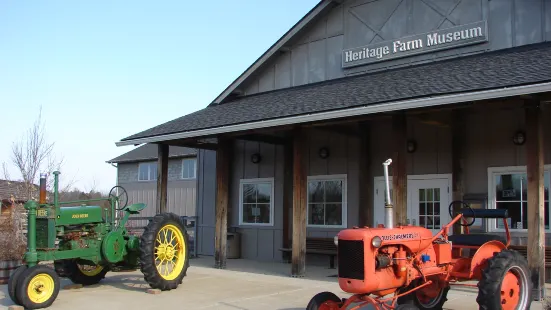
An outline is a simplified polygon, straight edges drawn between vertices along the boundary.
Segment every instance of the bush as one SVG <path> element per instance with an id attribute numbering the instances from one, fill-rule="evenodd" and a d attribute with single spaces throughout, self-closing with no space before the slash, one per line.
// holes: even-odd
<path id="1" fill-rule="evenodd" d="M 12 208 L 0 215 L 0 261 L 17 260 L 21 260 L 26 250 L 26 240 L 23 231 L 23 225 L 22 225 L 24 217 L 23 213 L 18 210 L 18 208 Z"/>

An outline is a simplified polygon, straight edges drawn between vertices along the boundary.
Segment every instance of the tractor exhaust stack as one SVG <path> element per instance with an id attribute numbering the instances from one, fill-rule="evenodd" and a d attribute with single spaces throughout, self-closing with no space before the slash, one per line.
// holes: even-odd
<path id="1" fill-rule="evenodd" d="M 386 198 L 387 198 L 385 204 L 385 228 L 391 229 L 394 228 L 393 219 L 393 206 L 390 193 L 389 175 L 388 170 L 388 166 L 392 163 L 392 159 L 388 159 L 383 163 L 384 169 L 385 184 Z"/>
<path id="2" fill-rule="evenodd" d="M 46 173 L 42 173 L 40 174 L 39 193 L 39 204 L 45 204 L 46 202 Z"/>

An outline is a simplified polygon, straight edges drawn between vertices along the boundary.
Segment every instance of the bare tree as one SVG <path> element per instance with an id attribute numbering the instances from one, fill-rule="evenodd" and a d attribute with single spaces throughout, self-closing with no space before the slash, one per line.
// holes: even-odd
<path id="1" fill-rule="evenodd" d="M 35 186 L 39 183 L 40 173 L 42 172 L 50 174 L 54 171 L 61 169 L 63 162 L 63 158 L 59 159 L 54 155 L 54 143 L 46 141 L 44 123 L 42 122 L 41 107 L 40 108 L 38 117 L 19 142 L 12 143 L 11 161 L 21 176 L 23 188 L 18 190 L 26 195 L 27 199 L 35 198 L 38 188 Z M 3 168 L 4 178 L 10 181 L 5 162 Z M 53 177 L 48 177 L 47 188 L 51 190 L 53 183 Z M 66 188 L 70 188 L 74 182 L 74 178 L 71 182 L 66 182 Z"/>

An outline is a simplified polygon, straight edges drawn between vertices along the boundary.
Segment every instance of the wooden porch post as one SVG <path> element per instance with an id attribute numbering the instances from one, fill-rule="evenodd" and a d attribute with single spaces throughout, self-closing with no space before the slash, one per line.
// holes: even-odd
<path id="1" fill-rule="evenodd" d="M 374 206 L 373 177 L 371 172 L 370 139 L 370 126 L 368 122 L 361 122 L 359 126 L 361 137 L 360 135 L 359 174 L 360 202 L 359 211 L 359 227 L 368 226 L 373 227 L 374 207 L 384 207 L 382 206 Z"/>
<path id="2" fill-rule="evenodd" d="M 231 142 L 222 137 L 217 140 L 219 145 L 216 154 L 216 186 L 215 225 L 215 268 L 222 269 L 226 269 L 226 260 L 227 228 L 228 205 L 229 199 L 229 172 L 231 148 Z"/>
<path id="3" fill-rule="evenodd" d="M 158 158 L 157 177 L 157 181 L 156 204 L 157 214 L 167 212 L 167 191 L 168 169 L 168 161 L 169 145 L 163 144 L 158 144 Z"/>
<path id="4" fill-rule="evenodd" d="M 542 113 L 540 106 L 536 103 L 531 103 L 526 106 L 525 112 L 526 128 L 526 143 L 527 175 L 528 183 L 527 187 L 528 217 L 527 221 L 528 231 L 528 261 L 533 287 L 533 296 L 534 300 L 542 300 L 545 295 L 545 241 L 544 220 L 545 216 L 544 203 L 544 155 Z"/>
<path id="5" fill-rule="evenodd" d="M 466 140 L 465 115 L 463 111 L 459 110 L 454 110 L 452 116 L 452 201 L 460 201 L 463 199 L 464 191 L 464 172 L 463 172 L 465 156 Z M 462 227 L 458 221 L 457 223 L 453 225 L 453 233 L 458 234 L 462 233 Z M 453 206 L 454 211 L 463 207 L 461 204 L 456 204 Z"/>
<path id="6" fill-rule="evenodd" d="M 290 214 L 293 207 L 293 164 L 294 166 L 293 157 L 293 143 L 289 142 L 284 145 L 284 170 L 283 209 L 283 248 L 291 248 L 290 223 Z"/>
<path id="7" fill-rule="evenodd" d="M 302 129 L 297 129 L 293 135 L 293 224 L 292 228 L 293 232 L 292 237 L 292 277 L 303 277 L 305 273 L 306 245 L 306 176 L 304 164 L 304 147 L 306 143 L 305 135 Z"/>
<path id="8" fill-rule="evenodd" d="M 406 158 L 407 130 L 406 121 L 406 117 L 404 113 L 394 114 L 392 119 L 393 125 L 393 129 L 394 151 L 392 167 L 392 174 L 393 178 L 392 182 L 393 192 L 393 200 L 395 217 L 394 226 L 407 225 L 407 181 Z"/>

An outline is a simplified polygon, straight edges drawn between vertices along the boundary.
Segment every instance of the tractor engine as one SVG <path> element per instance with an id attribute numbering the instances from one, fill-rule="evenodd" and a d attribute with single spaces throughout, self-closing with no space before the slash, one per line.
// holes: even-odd
<path id="1" fill-rule="evenodd" d="M 341 230 L 335 238 L 338 249 L 338 267 L 339 285 L 343 291 L 357 294 L 370 293 L 381 296 L 394 292 L 398 288 L 406 286 L 419 276 L 421 270 L 424 275 L 441 272 L 440 264 L 445 263 L 446 258 L 436 254 L 445 253 L 440 247 L 449 247 L 448 253 L 451 252 L 451 244 L 432 244 L 432 232 L 424 227 L 404 226 L 394 228 L 357 228 Z M 418 253 L 413 257 L 412 253 Z"/>

